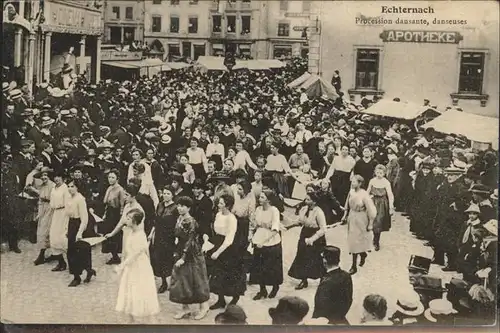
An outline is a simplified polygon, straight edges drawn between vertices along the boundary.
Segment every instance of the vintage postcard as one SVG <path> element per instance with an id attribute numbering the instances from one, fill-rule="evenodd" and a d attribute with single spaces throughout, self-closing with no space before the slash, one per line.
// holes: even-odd
<path id="1" fill-rule="evenodd" d="M 0 317 L 3 324 L 190 325 L 321 325 L 333 330 L 367 326 L 396 326 L 402 329 L 439 326 L 487 328 L 497 324 L 498 167 L 499 99 L 499 2 L 482 1 L 130 0 L 9 0 L 3 2 L 1 204 Z"/>

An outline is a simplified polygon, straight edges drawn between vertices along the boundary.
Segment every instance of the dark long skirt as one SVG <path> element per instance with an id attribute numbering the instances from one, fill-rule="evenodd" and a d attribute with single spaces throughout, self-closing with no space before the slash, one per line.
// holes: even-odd
<path id="1" fill-rule="evenodd" d="M 326 272 L 321 254 L 326 244 L 326 240 L 324 236 L 315 241 L 312 246 L 307 246 L 304 240 L 314 235 L 319 229 L 317 228 L 303 227 L 298 242 L 298 248 L 297 253 L 288 273 L 289 276 L 296 279 L 318 279 L 323 277 Z"/>
<path id="2" fill-rule="evenodd" d="M 346 201 L 350 188 L 351 181 L 350 180 L 350 172 L 335 171 L 330 179 L 332 190 L 332 192 L 341 205 L 345 205 Z"/>
<path id="3" fill-rule="evenodd" d="M 202 255 L 197 255 L 186 261 L 181 267 L 174 267 L 172 274 L 171 289 L 170 287 L 169 300 L 172 302 L 180 304 L 196 304 L 203 303 L 209 300 L 210 294 L 208 279 L 204 256 Z"/>
<path id="4" fill-rule="evenodd" d="M 275 183 L 279 194 L 284 195 L 282 196 L 288 198 L 290 197 L 290 193 L 288 185 L 288 181 L 287 178 L 283 172 L 277 172 L 273 171 L 275 172 L 270 172 Z"/>
<path id="5" fill-rule="evenodd" d="M 108 207 L 107 206 L 105 219 L 101 222 L 100 230 L 103 234 L 107 234 L 112 232 L 121 219 L 121 215 L 120 208 Z M 102 253 L 121 253 L 122 249 L 122 245 L 123 235 L 121 230 L 116 235 L 104 241 L 102 245 Z"/>
<path id="6" fill-rule="evenodd" d="M 76 241 L 76 237 L 81 223 L 81 219 L 70 218 L 68 224 L 68 247 L 67 254 L 69 270 L 69 273 L 73 275 L 81 275 L 84 270 L 90 270 L 92 267 L 91 246 L 87 243 L 83 241 Z M 85 232 L 83 237 L 86 237 Z"/>
<path id="7" fill-rule="evenodd" d="M 249 243 L 248 236 L 249 238 L 249 229 L 250 219 L 247 217 L 237 217 L 238 227 L 236 233 L 234 242 L 238 245 L 238 251 L 239 255 L 243 258 L 245 272 L 249 272 L 250 267 L 252 262 L 252 255 L 247 251 Z"/>
<path id="8" fill-rule="evenodd" d="M 149 235 L 153 227 L 156 214 L 156 210 L 154 206 L 154 202 L 150 196 L 142 193 L 139 193 L 136 197 L 137 200 L 140 205 L 143 209 L 145 214 L 145 222 L 144 227 L 146 235 Z"/>
<path id="9" fill-rule="evenodd" d="M 191 164 L 192 167 L 195 175 L 195 178 L 198 179 L 205 180 L 206 178 L 206 173 L 204 167 L 205 166 L 201 163 L 197 163 L 199 164 Z"/>
<path id="10" fill-rule="evenodd" d="M 370 193 L 373 197 L 373 201 L 377 211 L 377 214 L 374 220 L 373 225 L 373 233 L 380 233 L 385 231 L 389 231 L 391 227 L 391 219 L 389 203 L 387 192 L 385 188 L 378 188 L 372 187 Z"/>
<path id="11" fill-rule="evenodd" d="M 213 260 L 211 267 L 211 274 L 209 278 L 210 292 L 215 294 L 229 296 L 238 296 L 243 295 L 246 290 L 246 274 L 244 269 L 242 253 L 240 251 L 238 244 L 233 242 L 216 260 Z M 206 255 L 209 257 L 219 248 L 224 241 L 225 237 L 220 235 L 214 235 L 211 240 L 215 247 Z"/>
<path id="12" fill-rule="evenodd" d="M 283 284 L 283 267 L 282 244 L 280 243 L 273 246 L 259 248 L 255 247 L 253 255 L 253 261 L 251 266 L 249 283 L 254 284 L 270 286 L 279 285 Z"/>
<path id="13" fill-rule="evenodd" d="M 155 233 L 153 243 L 151 246 L 150 255 L 154 275 L 158 277 L 167 277 L 171 275 L 174 263 L 175 243 L 175 218 L 169 217 L 165 218 L 157 217 L 165 223 L 156 223 L 155 228 Z"/>

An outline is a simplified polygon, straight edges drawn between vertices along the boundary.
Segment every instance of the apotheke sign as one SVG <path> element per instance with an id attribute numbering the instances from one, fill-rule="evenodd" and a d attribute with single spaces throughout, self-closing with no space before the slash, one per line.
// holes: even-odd
<path id="1" fill-rule="evenodd" d="M 454 44 L 458 44 L 462 39 L 463 41 L 463 36 L 458 32 L 434 31 L 418 31 L 396 30 L 385 30 L 380 34 L 380 38 L 385 42 L 396 42 L 419 43 L 431 43 Z"/>

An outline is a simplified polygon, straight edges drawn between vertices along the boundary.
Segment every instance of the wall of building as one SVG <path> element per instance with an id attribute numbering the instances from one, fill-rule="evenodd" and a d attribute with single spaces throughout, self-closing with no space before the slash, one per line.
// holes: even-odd
<path id="1" fill-rule="evenodd" d="M 499 77 L 498 59 L 499 51 L 498 5 L 492 2 L 470 3 L 459 1 L 452 4 L 441 2 L 430 2 L 435 14 L 419 15 L 412 16 L 419 18 L 428 18 L 431 24 L 408 25 L 394 24 L 398 18 L 403 19 L 413 18 L 410 14 L 381 14 L 381 6 L 392 6 L 395 2 L 329 2 L 322 5 L 321 18 L 322 27 L 321 31 L 320 72 L 329 81 L 335 70 L 339 70 L 342 80 L 342 90 L 346 91 L 355 87 L 356 47 L 379 48 L 382 52 L 380 58 L 379 90 L 384 91 L 384 97 L 391 99 L 395 97 L 405 100 L 422 103 L 424 98 L 429 99 L 433 105 L 444 108 L 453 103 L 450 94 L 457 92 L 461 51 L 476 50 L 487 52 L 486 57 L 483 84 L 483 94 L 490 95 L 486 104 L 483 108 L 479 100 L 459 100 L 457 106 L 462 107 L 467 112 L 493 116 L 498 115 Z M 458 44 L 430 43 L 384 42 L 379 35 L 385 30 L 433 31 L 459 32 L 464 39 Z M 356 17 L 377 17 L 393 21 L 392 25 L 374 25 L 356 24 Z M 445 25 L 432 23 L 433 18 L 467 20 L 467 24 Z M 404 2 L 407 7 L 425 7 L 429 5 L 425 2 Z"/>
<path id="2" fill-rule="evenodd" d="M 151 0 L 144 2 L 145 7 L 144 30 L 144 38 L 149 44 L 158 39 L 162 44 L 167 54 L 170 44 L 178 44 L 182 53 L 182 42 L 191 42 L 191 56 L 194 56 L 194 45 L 201 45 L 205 46 L 205 51 L 207 55 L 209 51 L 207 40 L 210 36 L 210 9 L 212 5 L 212 1 L 198 1 L 198 3 L 190 3 L 190 1 L 180 1 L 179 4 L 172 5 L 170 1 L 164 1 L 160 4 L 154 4 Z M 170 33 L 170 16 L 175 16 L 179 17 L 179 33 Z M 197 17 L 198 21 L 198 29 L 197 33 L 188 33 L 189 17 Z M 153 16 L 161 16 L 161 32 L 153 32 L 152 29 Z"/>
<path id="3" fill-rule="evenodd" d="M 134 35 L 134 40 L 142 41 L 144 34 L 144 1 L 107 0 L 103 9 L 104 31 L 104 42 L 107 43 L 111 40 L 111 27 L 117 27 L 124 28 L 126 27 L 135 28 Z M 132 8 L 132 19 L 126 17 L 127 6 Z M 113 11 L 113 7 L 118 7 L 120 15 L 119 19 L 116 18 L 116 15 Z"/>
<path id="4" fill-rule="evenodd" d="M 302 48 L 306 48 L 306 39 L 302 36 L 304 28 L 308 27 L 309 23 L 311 7 L 313 1 L 267 1 L 268 21 L 267 33 L 269 40 L 268 45 L 269 49 L 268 53 L 270 58 L 272 58 L 276 47 L 291 46 L 291 56 L 300 56 Z M 280 23 L 289 24 L 289 36 L 278 36 L 278 27 Z"/>

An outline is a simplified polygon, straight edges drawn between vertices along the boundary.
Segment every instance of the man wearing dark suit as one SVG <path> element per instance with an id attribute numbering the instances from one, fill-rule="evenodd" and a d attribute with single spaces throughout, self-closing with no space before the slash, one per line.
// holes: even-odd
<path id="1" fill-rule="evenodd" d="M 126 127 L 122 126 L 115 131 L 111 136 L 110 141 L 113 143 L 115 143 L 120 146 L 124 147 L 128 146 L 131 140 L 131 136 Z"/>
<path id="2" fill-rule="evenodd" d="M 340 249 L 334 246 L 326 246 L 323 252 L 323 261 L 327 271 L 326 275 L 322 278 L 315 295 L 315 301 L 314 310 L 312 318 L 327 318 L 330 324 L 348 325 L 349 324 L 345 317 L 351 306 L 353 298 L 353 286 L 350 274 L 340 269 L 339 265 L 340 261 Z"/>

